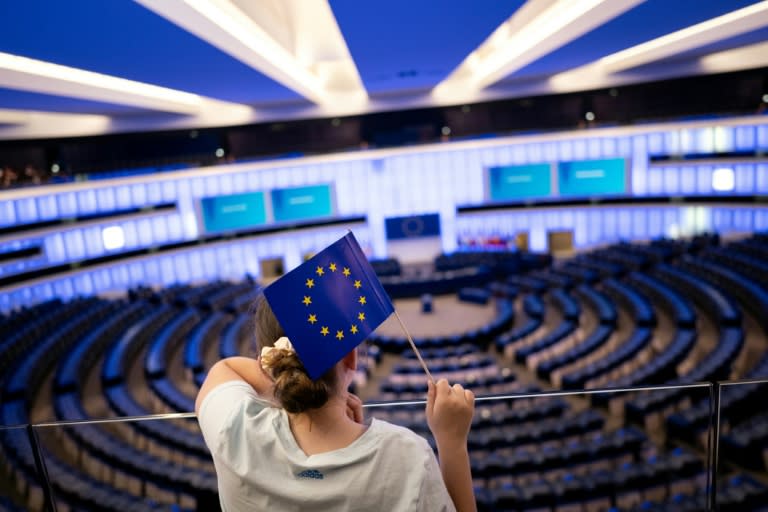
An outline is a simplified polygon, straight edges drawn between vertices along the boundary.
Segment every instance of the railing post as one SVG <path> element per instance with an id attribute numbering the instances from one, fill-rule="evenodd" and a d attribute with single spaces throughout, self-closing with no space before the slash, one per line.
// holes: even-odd
<path id="1" fill-rule="evenodd" d="M 56 505 L 53 496 L 53 490 L 48 475 L 46 466 L 40 448 L 39 441 L 32 425 L 28 424 L 26 428 L 37 472 L 40 478 L 44 496 L 46 510 L 50 512 L 56 512 Z"/>
<path id="2" fill-rule="evenodd" d="M 708 474 L 709 510 L 715 512 L 718 510 L 717 497 L 717 482 L 719 463 L 719 452 L 720 430 L 721 414 L 720 405 L 722 388 L 720 382 L 714 382 L 711 389 L 710 412 L 710 431 L 708 439 L 709 458 L 708 463 L 709 469 Z"/>

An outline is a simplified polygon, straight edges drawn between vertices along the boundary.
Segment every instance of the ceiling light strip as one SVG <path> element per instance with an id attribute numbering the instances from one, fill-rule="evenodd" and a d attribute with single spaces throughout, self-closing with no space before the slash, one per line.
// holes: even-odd
<path id="1" fill-rule="evenodd" d="M 163 111 L 181 113 L 195 113 L 199 108 L 203 98 L 195 94 L 71 67 L 6 53 L 0 53 L 0 86 L 29 91 L 139 107 Z"/>
<path id="2" fill-rule="evenodd" d="M 532 62 L 555 50 L 643 2 L 643 0 L 531 0 L 497 29 L 494 33 L 466 58 L 458 68 L 434 89 L 433 94 L 437 97 L 459 96 L 478 91 L 521 69 Z"/>
<path id="3" fill-rule="evenodd" d="M 614 73 L 670 57 L 685 51 L 741 34 L 768 26 L 768 0 L 743 8 L 666 35 L 613 54 L 601 59 L 600 63 L 606 72 Z"/>

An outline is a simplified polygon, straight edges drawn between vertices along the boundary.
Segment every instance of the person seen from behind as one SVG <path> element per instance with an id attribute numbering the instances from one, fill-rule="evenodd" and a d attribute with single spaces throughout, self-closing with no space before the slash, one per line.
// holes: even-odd
<path id="1" fill-rule="evenodd" d="M 220 501 L 223 512 L 268 510 L 273 511 L 476 511 L 467 446 L 467 439 L 474 411 L 474 394 L 458 384 L 450 385 L 444 379 L 428 384 L 426 418 L 438 448 L 439 464 L 427 441 L 409 429 L 375 419 L 364 423 L 361 399 L 348 391 L 358 365 L 358 350 L 352 350 L 316 381 L 311 380 L 267 302 L 263 298 L 258 302 L 255 318 L 256 336 L 261 350 L 259 358 L 233 357 L 221 360 L 210 369 L 197 397 L 195 407 L 204 439 L 212 454 L 217 475 Z"/>

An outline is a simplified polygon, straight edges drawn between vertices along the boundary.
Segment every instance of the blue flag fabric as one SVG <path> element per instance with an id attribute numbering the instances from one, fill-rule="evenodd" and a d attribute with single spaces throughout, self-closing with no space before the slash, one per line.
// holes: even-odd
<path id="1" fill-rule="evenodd" d="M 351 231 L 340 239 L 270 285 L 264 291 L 265 297 L 311 378 L 316 380 L 359 344 L 395 310 L 392 303 Z"/>

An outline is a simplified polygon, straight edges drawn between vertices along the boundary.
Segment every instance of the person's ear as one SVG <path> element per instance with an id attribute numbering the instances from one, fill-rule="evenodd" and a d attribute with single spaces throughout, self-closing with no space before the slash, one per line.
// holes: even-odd
<path id="1" fill-rule="evenodd" d="M 349 370 L 356 371 L 358 363 L 358 358 L 357 349 L 355 348 L 343 357 L 342 361 L 344 365 L 344 368 Z"/>

